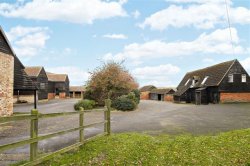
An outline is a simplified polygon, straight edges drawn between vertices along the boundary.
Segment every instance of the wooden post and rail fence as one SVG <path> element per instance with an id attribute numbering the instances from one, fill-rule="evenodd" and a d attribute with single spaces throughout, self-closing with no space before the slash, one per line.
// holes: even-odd
<path id="1" fill-rule="evenodd" d="M 35 109 L 31 110 L 31 114 L 20 115 L 16 115 L 8 117 L 0 117 L 0 124 L 2 123 L 6 123 L 15 121 L 26 120 L 30 120 L 30 139 L 27 139 L 16 142 L 3 145 L 0 145 L 0 154 L 4 151 L 16 148 L 25 145 L 29 144 L 30 146 L 30 161 L 24 164 L 25 165 L 35 165 L 54 157 L 54 156 L 58 154 L 63 153 L 76 148 L 82 145 L 88 141 L 100 136 L 106 135 L 110 135 L 111 131 L 110 113 L 111 109 L 111 101 L 112 100 L 108 99 L 106 100 L 105 101 L 105 108 L 97 111 L 104 111 L 104 121 L 92 123 L 93 124 L 84 125 L 84 112 L 85 112 L 82 107 L 80 111 L 72 112 L 55 113 L 45 114 L 40 114 L 38 110 Z M 38 131 L 38 125 L 39 119 L 46 118 L 56 117 L 61 116 L 76 115 L 74 114 L 79 114 L 79 127 L 61 131 L 56 132 L 45 135 L 39 136 Z M 75 131 L 79 131 L 79 142 L 61 149 L 54 152 L 39 156 L 38 155 L 38 143 L 39 141 L 51 138 L 57 136 L 72 132 L 74 132 Z M 84 129 L 87 128 L 91 127 L 100 124 L 104 124 L 104 133 L 95 136 L 86 140 L 84 138 Z"/>

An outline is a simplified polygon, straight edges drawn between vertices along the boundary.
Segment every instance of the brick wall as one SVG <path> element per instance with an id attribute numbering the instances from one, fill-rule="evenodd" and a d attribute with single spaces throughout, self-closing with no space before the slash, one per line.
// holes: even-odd
<path id="1" fill-rule="evenodd" d="M 149 93 L 151 92 L 146 91 L 148 92 L 141 92 L 140 97 L 141 100 L 149 100 Z"/>
<path id="2" fill-rule="evenodd" d="M 55 93 L 48 93 L 48 100 L 55 99 Z"/>
<path id="3" fill-rule="evenodd" d="M 66 98 L 66 93 L 64 92 L 60 92 L 59 94 L 59 98 Z"/>
<path id="4" fill-rule="evenodd" d="M 165 95 L 164 97 L 164 101 L 171 101 L 172 103 L 173 99 L 173 95 Z"/>
<path id="5" fill-rule="evenodd" d="M 220 96 L 220 102 L 224 103 L 231 102 L 250 102 L 250 93 L 221 93 Z"/>
<path id="6" fill-rule="evenodd" d="M 8 116 L 12 114 L 13 114 L 13 92 L 14 74 L 14 59 L 12 56 L 0 52 L 0 116 Z"/>

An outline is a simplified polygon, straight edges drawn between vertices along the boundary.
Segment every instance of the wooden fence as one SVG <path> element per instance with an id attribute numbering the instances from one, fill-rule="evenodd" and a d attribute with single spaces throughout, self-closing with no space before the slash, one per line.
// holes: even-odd
<path id="1" fill-rule="evenodd" d="M 29 144 L 30 146 L 30 161 L 24 164 L 25 165 L 35 165 L 54 157 L 54 156 L 58 154 L 63 153 L 76 148 L 82 145 L 88 141 L 93 139 L 99 136 L 108 135 L 110 135 L 111 130 L 110 127 L 111 126 L 110 119 L 111 102 L 108 98 L 105 102 L 105 109 L 97 110 L 99 111 L 103 111 L 104 113 L 104 121 L 98 122 L 96 122 L 92 124 L 84 125 L 84 112 L 85 112 L 82 107 L 80 111 L 76 112 L 51 113 L 49 114 L 41 114 L 35 109 L 31 110 L 31 114 L 25 115 L 18 115 L 7 117 L 0 117 L 0 124 L 2 123 L 6 123 L 14 121 L 25 120 L 30 120 L 30 139 L 27 139 L 12 143 L 3 145 L 0 145 L 0 153 L 4 151 L 16 148 L 25 145 Z M 39 136 L 38 133 L 38 123 L 39 119 L 46 118 L 62 116 L 74 115 L 75 114 L 79 114 L 79 127 L 61 131 L 45 135 Z M 44 155 L 38 156 L 38 142 L 42 140 L 43 140 L 68 133 L 73 132 L 75 131 L 79 131 L 79 142 L 56 151 L 51 153 L 48 153 Z M 84 140 L 84 129 L 87 128 L 91 127 L 99 124 L 104 124 L 104 133 L 97 135 L 96 136 L 86 140 Z"/>

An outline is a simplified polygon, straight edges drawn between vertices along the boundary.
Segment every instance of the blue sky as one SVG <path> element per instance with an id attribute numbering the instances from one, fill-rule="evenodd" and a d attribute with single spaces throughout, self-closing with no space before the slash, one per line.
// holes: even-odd
<path id="1" fill-rule="evenodd" d="M 119 61 L 125 60 L 124 64 L 134 76 L 141 86 L 149 84 L 153 84 L 160 87 L 177 86 L 186 72 L 229 60 L 238 58 L 250 74 L 250 0 L 227 0 L 229 15 L 231 25 L 232 41 L 228 26 L 225 0 L 112 0 L 107 1 L 95 0 L 28 0 L 0 0 L 0 23 L 7 35 L 17 55 L 26 66 L 44 66 L 46 70 L 58 73 L 68 73 L 72 85 L 82 85 L 88 78 L 88 73 L 103 62 L 112 60 Z"/>

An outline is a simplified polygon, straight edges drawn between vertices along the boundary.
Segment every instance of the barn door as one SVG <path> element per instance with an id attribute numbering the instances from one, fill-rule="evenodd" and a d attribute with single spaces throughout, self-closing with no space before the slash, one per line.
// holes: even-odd
<path id="1" fill-rule="evenodd" d="M 200 105 L 201 103 L 201 92 L 196 92 L 196 97 L 195 101 L 196 105 Z"/>

